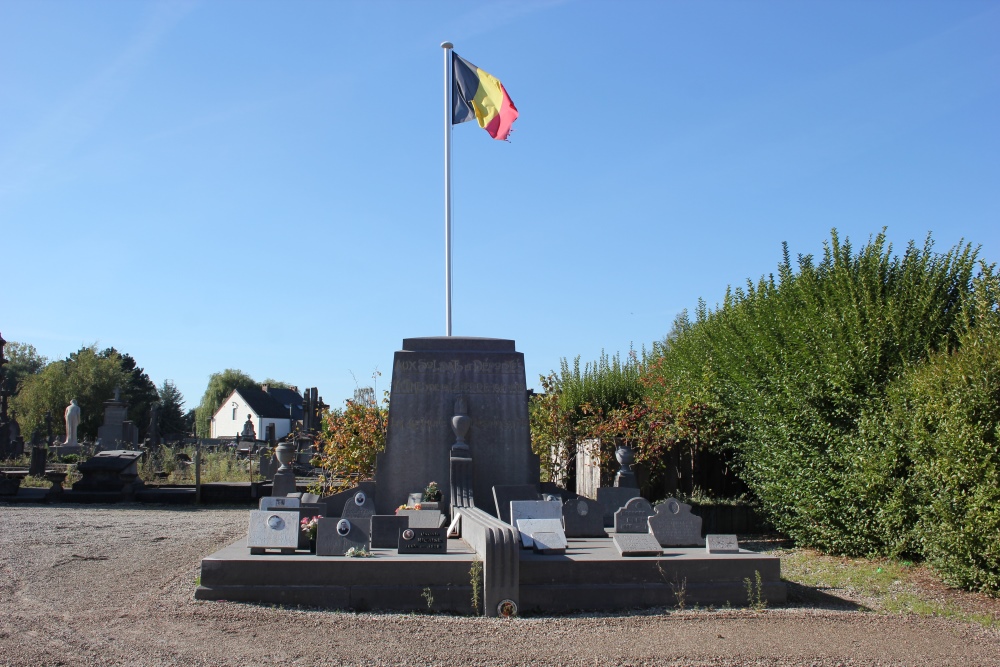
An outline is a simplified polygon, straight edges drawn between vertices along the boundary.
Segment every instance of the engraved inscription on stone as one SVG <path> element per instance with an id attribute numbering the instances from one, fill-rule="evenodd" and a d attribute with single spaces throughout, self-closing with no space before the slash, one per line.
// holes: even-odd
<path id="1" fill-rule="evenodd" d="M 661 546 L 702 546 L 706 543 L 701 536 L 702 518 L 692 514 L 690 505 L 682 503 L 675 499 L 671 498 L 656 507 L 656 513 L 648 519 L 649 528 Z"/>
<path id="2" fill-rule="evenodd" d="M 266 510 L 278 508 L 291 508 L 300 507 L 300 498 L 277 497 L 267 496 L 261 498 L 259 502 L 259 510 Z"/>
<path id="3" fill-rule="evenodd" d="M 614 513 L 614 528 L 617 533 L 649 533 L 648 517 L 654 514 L 653 506 L 646 500 L 638 496 L 628 501 L 625 506 Z"/>
<path id="4" fill-rule="evenodd" d="M 624 557 L 633 557 L 658 556 L 662 555 L 662 549 L 652 534 L 646 533 L 628 533 L 618 534 L 616 533 L 613 537 L 614 544 L 620 555 Z"/>
<path id="5" fill-rule="evenodd" d="M 401 533 L 398 545 L 398 554 L 443 554 L 447 552 L 447 528 L 407 528 Z"/>
<path id="6" fill-rule="evenodd" d="M 706 552 L 712 554 L 734 554 L 739 553 L 738 541 L 736 535 L 724 534 L 711 534 L 706 536 Z"/>
<path id="7" fill-rule="evenodd" d="M 630 487 L 602 487 L 597 489 L 597 500 L 604 508 L 604 515 L 603 519 L 605 527 L 610 527 L 614 525 L 613 521 L 614 513 L 621 508 L 632 498 L 639 497 L 639 489 Z"/>

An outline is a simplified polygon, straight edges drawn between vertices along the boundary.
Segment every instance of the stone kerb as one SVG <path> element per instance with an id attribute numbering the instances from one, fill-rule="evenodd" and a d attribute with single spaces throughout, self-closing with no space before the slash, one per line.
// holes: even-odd
<path id="1" fill-rule="evenodd" d="M 458 515 L 461 516 L 462 537 L 476 552 L 483 561 L 484 585 L 484 615 L 495 617 L 499 615 L 499 606 L 508 600 L 513 603 L 516 611 L 520 606 L 519 538 L 516 529 L 475 507 L 458 509 Z"/>

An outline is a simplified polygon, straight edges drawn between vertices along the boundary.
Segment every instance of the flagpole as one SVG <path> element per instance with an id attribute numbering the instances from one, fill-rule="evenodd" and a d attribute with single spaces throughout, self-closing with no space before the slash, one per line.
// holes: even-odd
<path id="1" fill-rule="evenodd" d="M 451 138 L 452 130 L 450 96 L 452 91 L 451 78 L 451 51 L 453 47 L 452 43 L 446 41 L 441 43 L 444 53 L 444 121 L 445 181 L 445 280 L 446 302 L 446 336 L 452 336 L 452 239 L 451 210 L 452 206 L 451 189 Z"/>

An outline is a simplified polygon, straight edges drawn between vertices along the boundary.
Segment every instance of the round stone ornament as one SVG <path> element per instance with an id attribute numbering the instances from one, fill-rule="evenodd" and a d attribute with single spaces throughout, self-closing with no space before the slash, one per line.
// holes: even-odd
<path id="1" fill-rule="evenodd" d="M 673 514 L 679 514 L 680 510 L 680 505 L 676 500 L 672 500 L 667 503 L 667 509 Z"/>
<path id="2" fill-rule="evenodd" d="M 345 519 L 341 519 L 337 524 L 337 533 L 341 536 L 346 536 L 350 533 L 351 529 L 351 525 L 349 521 Z"/>
<path id="3" fill-rule="evenodd" d="M 586 516 L 589 512 L 589 508 L 586 502 L 582 501 L 577 501 L 576 508 L 578 515 L 582 516 Z"/>
<path id="4" fill-rule="evenodd" d="M 274 530 L 280 530 L 284 528 L 285 523 L 283 519 L 277 515 L 273 514 L 268 517 L 267 522 L 268 527 Z"/>
<path id="5" fill-rule="evenodd" d="M 366 501 L 366 496 L 364 492 L 359 491 L 359 492 L 355 494 L 354 499 L 355 504 L 359 506 L 363 506 Z"/>
<path id="6" fill-rule="evenodd" d="M 414 531 L 411 529 L 405 529 L 402 534 L 403 539 L 408 540 L 412 539 L 414 536 Z"/>

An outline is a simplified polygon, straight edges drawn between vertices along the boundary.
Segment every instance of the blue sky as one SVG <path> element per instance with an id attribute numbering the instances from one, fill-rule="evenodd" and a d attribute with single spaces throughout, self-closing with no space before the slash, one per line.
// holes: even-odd
<path id="1" fill-rule="evenodd" d="M 980 1 L 693 2 L 267 2 L 214 0 L 201 2 L 0 1 L 0 333 L 55 360 L 93 342 L 130 353 L 158 384 L 171 378 L 194 408 L 211 373 L 229 368 L 319 389 L 328 403 L 339 404 L 380 369 L 379 389 L 388 388 L 392 356 L 404 337 L 444 334 L 442 41 L 502 81 L 521 113 L 509 143 L 493 140 L 471 122 L 453 129 L 454 334 L 513 338 L 525 356 L 529 387 L 567 356 L 588 359 L 661 340 L 679 311 L 720 301 L 727 287 L 773 271 L 786 240 L 793 254 L 819 254 L 833 226 L 859 246 L 884 226 L 896 249 L 931 232 L 941 252 L 965 238 L 991 263 L 1000 258 L 1000 3 Z"/>

